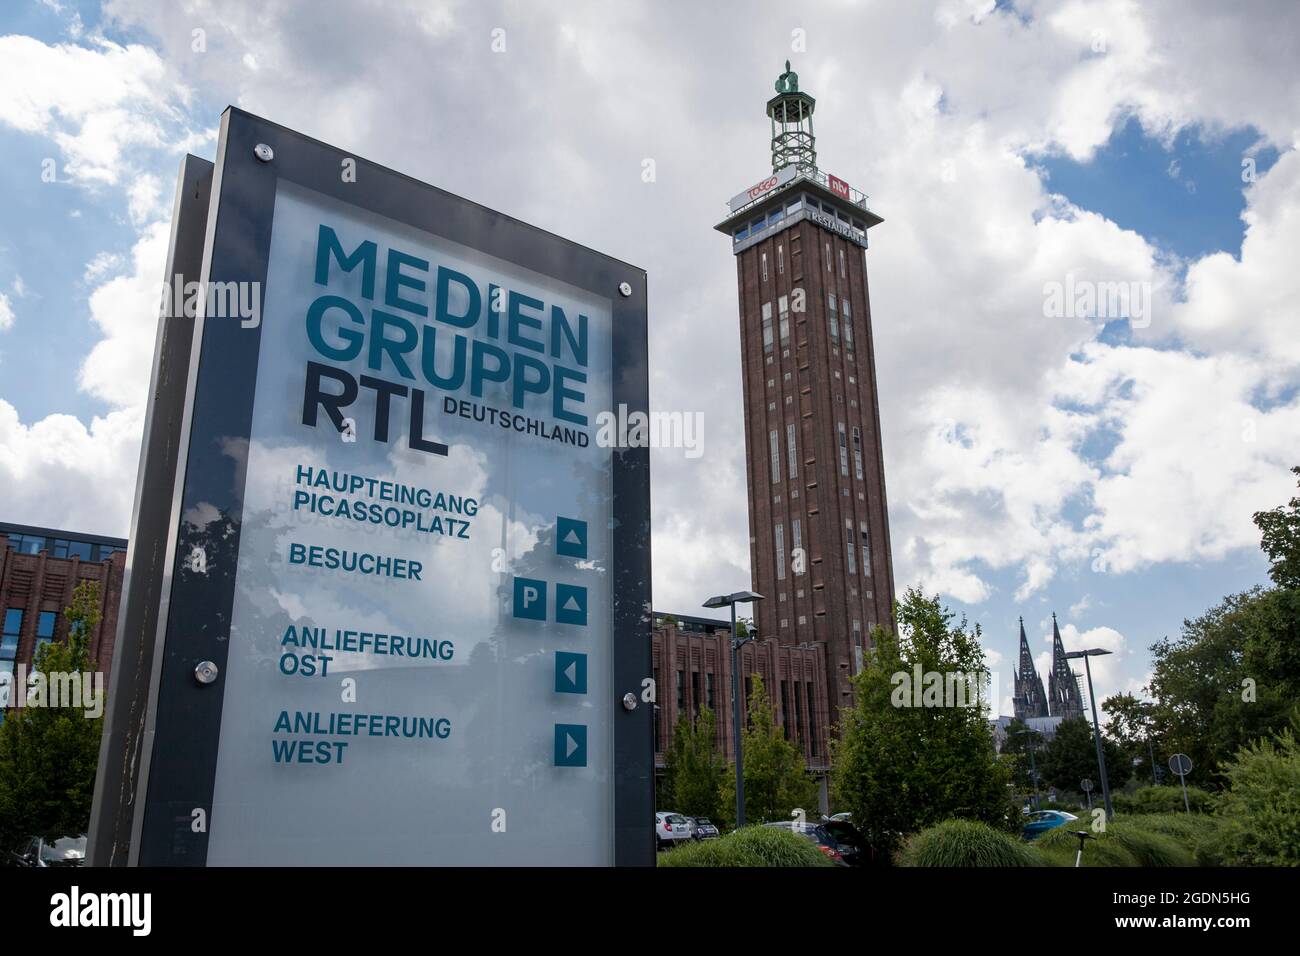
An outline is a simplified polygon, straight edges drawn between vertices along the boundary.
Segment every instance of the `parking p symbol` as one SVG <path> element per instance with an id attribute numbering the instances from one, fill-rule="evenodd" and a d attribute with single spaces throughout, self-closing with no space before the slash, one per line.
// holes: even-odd
<path id="1" fill-rule="evenodd" d="M 522 619 L 545 621 L 547 617 L 547 586 L 545 581 L 520 577 L 515 577 L 513 589 L 513 616 Z"/>

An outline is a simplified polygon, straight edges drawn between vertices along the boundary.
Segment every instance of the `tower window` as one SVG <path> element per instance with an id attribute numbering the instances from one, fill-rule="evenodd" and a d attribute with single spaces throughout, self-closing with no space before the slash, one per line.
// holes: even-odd
<path id="1" fill-rule="evenodd" d="M 855 545 L 853 538 L 853 524 L 851 519 L 846 519 L 847 570 L 851 574 L 856 574 Z"/>
<path id="2" fill-rule="evenodd" d="M 772 324 L 772 306 L 770 302 L 764 302 L 761 307 L 762 325 L 763 345 L 764 351 L 772 351 L 774 346 Z"/>
<path id="3" fill-rule="evenodd" d="M 861 435 L 859 427 L 854 426 L 852 431 L 853 433 L 853 446 L 855 469 L 855 477 L 859 480 L 863 480 L 863 461 L 861 443 Z"/>
<path id="4" fill-rule="evenodd" d="M 851 302 L 848 298 L 844 298 L 842 302 L 844 335 L 846 348 L 850 350 L 854 349 L 853 336 L 853 327 L 851 306 Z"/>
<path id="5" fill-rule="evenodd" d="M 774 529 L 774 533 L 776 562 L 776 572 L 778 580 L 785 580 L 785 555 L 784 528 L 782 523 L 777 523 Z"/>
<path id="6" fill-rule="evenodd" d="M 783 295 L 779 297 L 778 304 L 779 334 L 781 344 L 783 348 L 787 347 L 789 343 L 789 319 L 788 296 Z"/>
<path id="7" fill-rule="evenodd" d="M 831 247 L 828 241 L 824 246 L 824 254 L 827 273 L 832 271 Z"/>
<path id="8" fill-rule="evenodd" d="M 771 471 L 772 482 L 775 484 L 780 482 L 780 464 L 779 431 L 774 429 L 770 431 L 770 449 Z"/>
<path id="9" fill-rule="evenodd" d="M 837 305 L 837 296 L 833 293 L 828 293 L 828 318 L 831 337 L 832 341 L 837 344 L 839 340 L 839 327 Z"/>
<path id="10" fill-rule="evenodd" d="M 792 480 L 798 477 L 797 462 L 796 433 L 796 425 L 793 423 L 787 423 L 787 445 L 789 476 Z"/>
<path id="11" fill-rule="evenodd" d="M 848 455 L 846 429 L 843 422 L 838 422 L 837 426 L 839 445 L 840 467 L 841 475 L 848 476 Z"/>
<path id="12" fill-rule="evenodd" d="M 762 281 L 766 282 L 768 279 L 768 275 L 767 256 L 765 251 L 760 254 L 761 274 Z"/>
<path id="13" fill-rule="evenodd" d="M 838 250 L 839 264 L 839 272 L 841 278 L 846 278 L 846 259 L 844 250 L 842 248 Z"/>
<path id="14" fill-rule="evenodd" d="M 870 549 L 868 525 L 864 520 L 860 524 L 863 576 L 871 577 Z"/>
<path id="15" fill-rule="evenodd" d="M 778 244 L 777 251 L 777 258 L 778 274 L 784 274 L 784 249 L 783 244 Z"/>

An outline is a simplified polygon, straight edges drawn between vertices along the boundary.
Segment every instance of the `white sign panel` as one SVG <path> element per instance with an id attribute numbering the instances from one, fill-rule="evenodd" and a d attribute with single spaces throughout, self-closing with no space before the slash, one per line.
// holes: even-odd
<path id="1" fill-rule="evenodd" d="M 613 820 L 610 551 L 611 453 L 594 442 L 596 414 L 611 407 L 611 303 L 585 291 L 282 180 L 275 199 L 252 424 L 247 445 L 233 441 L 225 454 L 246 457 L 246 480 L 207 855 L 208 864 L 610 864 Z M 221 515 L 196 509 L 185 520 L 218 528 Z"/>

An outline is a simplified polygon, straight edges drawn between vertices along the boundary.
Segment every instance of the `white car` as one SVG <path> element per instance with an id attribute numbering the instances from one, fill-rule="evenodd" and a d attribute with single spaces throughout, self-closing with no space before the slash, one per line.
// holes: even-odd
<path id="1" fill-rule="evenodd" d="M 655 834 L 657 847 L 661 849 L 673 846 L 680 842 L 686 842 L 691 840 L 690 826 L 686 818 L 679 814 L 671 812 L 656 812 L 655 817 Z"/>

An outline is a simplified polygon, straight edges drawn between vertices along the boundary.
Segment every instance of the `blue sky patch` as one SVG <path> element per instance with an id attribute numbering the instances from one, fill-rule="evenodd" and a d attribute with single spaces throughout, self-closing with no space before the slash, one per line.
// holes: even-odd
<path id="1" fill-rule="evenodd" d="M 1243 159 L 1254 158 L 1254 177 L 1263 176 L 1278 158 L 1278 150 L 1260 144 L 1260 133 L 1249 127 L 1214 136 L 1198 125 L 1181 130 L 1169 146 L 1146 133 L 1137 119 L 1132 117 L 1115 129 L 1107 143 L 1085 164 L 1064 156 L 1041 157 L 1035 164 L 1051 192 L 1060 194 L 1079 207 L 1101 214 L 1123 228 L 1133 230 L 1167 251 L 1189 261 L 1222 250 L 1239 258 L 1245 225 L 1240 217 L 1245 205 Z"/>

